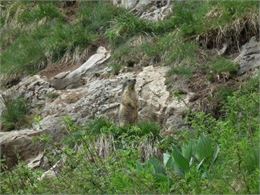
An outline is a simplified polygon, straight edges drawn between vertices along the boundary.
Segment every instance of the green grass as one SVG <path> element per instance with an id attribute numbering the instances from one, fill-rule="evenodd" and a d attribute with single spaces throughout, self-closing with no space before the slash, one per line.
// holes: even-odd
<path id="1" fill-rule="evenodd" d="M 1 122 L 3 127 L 3 130 L 7 130 L 7 131 L 15 129 L 20 129 L 25 126 L 28 126 L 28 104 L 24 98 L 20 97 L 17 98 L 13 100 L 8 100 L 6 103 L 6 111 L 5 109 L 0 119 Z"/>
<path id="2" fill-rule="evenodd" d="M 157 56 L 163 56 L 162 64 L 171 64 L 172 62 L 181 61 L 185 58 L 189 61 L 195 53 L 194 52 L 198 46 L 194 43 L 186 40 L 187 37 L 192 37 L 216 28 L 227 26 L 238 18 L 242 18 L 249 13 L 257 13 L 257 2 L 252 1 L 246 2 L 241 1 L 237 2 L 216 1 L 200 2 L 195 1 L 185 2 L 176 2 L 172 15 L 165 20 L 157 23 L 142 20 L 130 13 L 120 8 L 113 6 L 107 2 L 96 1 L 92 2 L 86 2 L 84 1 L 79 3 L 79 8 L 76 12 L 74 22 L 68 22 L 66 16 L 61 7 L 62 2 L 38 2 L 34 4 L 31 2 L 3 2 L 3 6 L 1 16 L 1 45 L 2 52 L 0 56 L 1 60 L 1 73 L 5 73 L 9 74 L 22 72 L 27 74 L 34 73 L 46 65 L 48 58 L 54 62 L 60 59 L 68 51 L 72 52 L 76 48 L 80 48 L 85 49 L 88 45 L 93 44 L 100 39 L 110 43 L 116 49 L 122 46 L 126 42 L 136 36 L 141 35 L 147 35 L 154 36 L 154 40 L 143 44 L 138 51 L 144 52 L 149 58 L 153 58 Z M 113 63 L 114 73 L 118 73 L 121 68 L 128 65 L 119 61 Z M 174 38 L 173 31 L 178 31 L 178 36 Z M 211 16 L 206 16 L 211 12 Z"/>
<path id="3" fill-rule="evenodd" d="M 8 18 L 9 23 L 6 24 L 6 32 L 3 28 L 3 39 L 0 40 L 4 50 L 1 55 L 1 73 L 5 73 L 10 74 L 16 72 L 34 73 L 46 65 L 46 61 L 50 58 L 54 62 L 62 58 L 67 51 L 72 51 L 78 47 L 84 49 L 90 44 L 94 42 L 103 31 L 101 27 L 107 28 L 110 24 L 110 20 L 120 13 L 120 9 L 115 8 L 111 5 L 93 2 L 81 2 L 80 9 L 76 23 L 69 23 L 65 20 L 64 16 L 57 7 L 58 2 L 42 3 L 42 2 L 35 4 L 22 2 L 15 4 L 16 3 L 11 4 L 9 9 L 5 12 L 12 12 Z M 21 14 L 15 26 L 11 25 L 15 18 L 16 13 Z M 9 34 L 10 30 L 11 31 L 12 40 Z M 32 9 L 29 13 L 28 9 Z"/>
<path id="4" fill-rule="evenodd" d="M 211 71 L 212 69 L 213 73 L 217 74 L 224 73 L 224 72 L 233 74 L 237 73 L 238 69 L 239 69 L 239 65 L 235 63 L 228 59 L 222 58 L 224 57 L 220 57 L 215 59 L 211 62 L 210 61 L 209 67 Z"/>

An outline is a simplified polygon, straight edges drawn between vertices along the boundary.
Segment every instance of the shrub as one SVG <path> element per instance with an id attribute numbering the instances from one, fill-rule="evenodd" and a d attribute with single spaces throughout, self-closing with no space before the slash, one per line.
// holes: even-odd
<path id="1" fill-rule="evenodd" d="M 18 194 L 31 193 L 35 193 L 30 189 L 37 183 L 37 179 L 43 171 L 35 170 L 31 170 L 28 166 L 23 163 L 18 164 L 13 170 L 7 171 L 1 171 L 0 174 L 1 178 L 5 178 L 0 180 L 0 186 L 1 184 L 0 193 L 3 194 Z"/>

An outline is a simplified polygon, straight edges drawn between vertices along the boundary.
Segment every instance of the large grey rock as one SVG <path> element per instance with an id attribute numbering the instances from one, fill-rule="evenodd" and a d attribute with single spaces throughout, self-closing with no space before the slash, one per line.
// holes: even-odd
<path id="1" fill-rule="evenodd" d="M 139 98 L 140 109 L 139 110 L 139 116 L 140 120 L 152 120 L 163 124 L 167 122 L 167 117 L 177 119 L 168 121 L 167 124 L 169 127 L 174 125 L 178 118 L 181 122 L 183 113 L 188 109 L 185 102 L 180 102 L 175 98 L 171 96 L 166 87 L 165 82 L 165 75 L 168 69 L 165 67 L 159 67 L 147 66 L 140 73 L 134 76 L 134 73 L 123 73 L 113 78 L 98 78 L 91 80 L 81 87 L 74 89 L 70 89 L 59 91 L 60 96 L 53 101 L 45 105 L 42 112 L 42 117 L 52 116 L 61 117 L 69 115 L 78 123 L 83 123 L 98 116 L 106 116 L 116 123 L 118 120 L 118 111 L 120 103 L 120 98 L 123 84 L 126 78 L 131 78 L 136 77 L 137 82 L 136 84 L 136 88 Z M 183 99 L 188 102 L 189 94 Z M 172 109 L 167 109 L 169 104 Z"/>
<path id="2" fill-rule="evenodd" d="M 53 78 L 51 80 L 52 85 L 57 89 L 61 89 L 68 88 L 79 87 L 81 84 L 82 86 L 81 82 L 82 76 L 94 68 L 98 65 L 102 64 L 104 62 L 110 57 L 110 53 L 103 47 L 99 47 L 96 54 L 92 55 L 87 61 L 78 68 L 75 70 L 71 72 L 63 72 L 57 75 Z"/>
<path id="3" fill-rule="evenodd" d="M 35 76 L 30 76 L 25 78 L 20 82 L 18 84 L 3 92 L 3 97 L 7 99 L 12 99 L 16 98 L 20 96 L 24 97 L 29 103 L 30 107 L 30 109 L 36 109 L 45 105 L 45 104 L 48 94 L 52 93 L 56 90 L 55 89 L 51 87 L 50 83 L 46 81 L 43 77 L 41 77 L 38 75 L 33 75 Z"/>
<path id="4" fill-rule="evenodd" d="M 7 132 L 0 132 L 0 144 L 1 158 L 3 158 L 8 168 L 10 168 L 17 164 L 19 160 L 26 161 L 29 167 L 33 168 L 38 167 L 42 163 L 43 157 L 44 147 L 44 143 L 41 142 L 36 138 L 42 135 L 49 135 L 52 140 L 56 142 L 60 141 L 66 133 L 64 124 L 63 123 L 63 118 L 61 117 L 48 116 L 41 121 L 40 122 L 40 127 L 38 130 L 32 129 L 28 129 L 18 130 Z"/>
<path id="5" fill-rule="evenodd" d="M 167 90 L 166 88 L 165 81 L 165 75 L 168 69 L 165 67 L 158 67 L 148 66 L 143 69 L 143 71 L 138 74 L 136 80 L 137 78 L 137 86 L 136 88 L 140 99 L 140 103 L 141 107 L 139 113 L 140 117 L 138 117 L 142 120 L 149 120 L 154 121 L 161 122 L 163 113 L 165 108 L 166 107 L 169 100 L 170 94 Z"/>
<path id="6" fill-rule="evenodd" d="M 5 132 L 0 132 L 0 144 L 1 158 L 3 158 L 7 167 L 10 168 L 17 164 L 19 160 L 26 161 L 28 162 L 33 158 L 39 155 L 39 154 L 43 149 L 43 144 L 38 141 L 34 141 L 34 138 L 43 134 L 43 131 L 37 131 L 30 129 L 24 129 L 24 130 Z"/>
<path id="7" fill-rule="evenodd" d="M 140 118 L 141 120 L 145 120 L 154 121 L 164 125 L 165 128 L 170 129 L 180 128 L 184 126 L 183 115 L 187 112 L 189 108 L 188 109 L 189 100 L 193 93 L 187 91 L 187 93 L 183 95 L 182 99 L 180 100 L 176 97 L 171 95 L 166 86 L 165 83 L 166 78 L 165 78 L 168 68 L 166 67 L 157 67 L 149 66 L 144 68 L 142 72 L 137 75 L 137 90 L 140 98 L 140 102 L 141 108 L 139 112 Z"/>
<path id="8" fill-rule="evenodd" d="M 252 70 L 253 71 L 259 68 L 260 66 L 260 42 L 256 40 L 256 37 L 252 37 L 249 42 L 242 46 L 241 51 L 239 55 L 234 61 L 240 65 L 240 68 L 238 74 L 241 75 L 247 72 Z"/>

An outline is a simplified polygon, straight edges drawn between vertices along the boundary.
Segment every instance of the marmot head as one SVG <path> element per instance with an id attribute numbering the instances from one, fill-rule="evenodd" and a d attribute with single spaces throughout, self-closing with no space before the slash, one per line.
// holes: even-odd
<path id="1" fill-rule="evenodd" d="M 135 86 L 136 82 L 136 79 L 127 79 L 124 83 L 123 87 L 123 91 L 126 89 L 132 89 L 133 90 Z"/>

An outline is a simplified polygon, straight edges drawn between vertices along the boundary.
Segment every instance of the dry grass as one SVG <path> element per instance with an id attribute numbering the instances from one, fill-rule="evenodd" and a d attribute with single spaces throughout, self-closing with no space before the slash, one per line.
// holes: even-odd
<path id="1" fill-rule="evenodd" d="M 226 24 L 224 27 L 220 27 L 209 30 L 208 31 L 197 36 L 196 40 L 205 48 L 209 49 L 216 48 L 221 49 L 225 43 L 226 45 L 227 43 L 227 51 L 228 53 L 232 53 L 236 52 L 240 50 L 241 45 L 245 44 L 252 36 L 259 36 L 259 21 L 258 23 L 259 18 L 257 14 L 255 12 L 254 14 L 250 14 L 243 17 L 244 18 L 239 18 L 234 21 L 230 24 Z"/>

